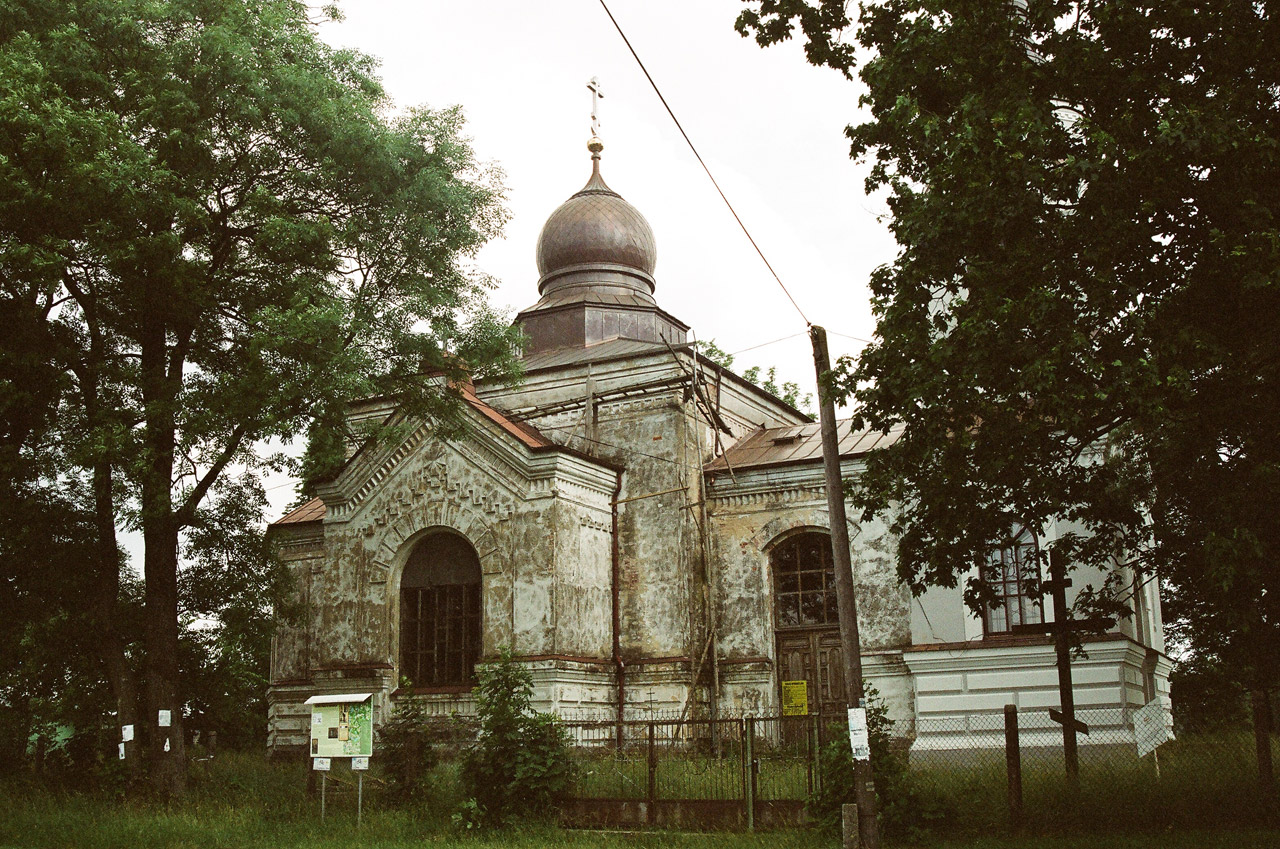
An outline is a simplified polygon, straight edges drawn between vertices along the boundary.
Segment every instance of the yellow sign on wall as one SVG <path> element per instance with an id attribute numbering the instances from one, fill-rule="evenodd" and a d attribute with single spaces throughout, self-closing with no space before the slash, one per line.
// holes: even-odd
<path id="1" fill-rule="evenodd" d="M 782 694 L 782 715 L 787 716 L 800 716 L 809 714 L 809 706 L 806 680 L 781 682 Z"/>

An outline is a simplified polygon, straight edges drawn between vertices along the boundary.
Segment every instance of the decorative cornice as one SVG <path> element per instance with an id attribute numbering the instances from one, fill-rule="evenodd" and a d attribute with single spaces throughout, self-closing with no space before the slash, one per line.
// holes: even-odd
<path id="1" fill-rule="evenodd" d="M 715 507 L 730 508 L 771 507 L 780 503 L 792 504 L 804 502 L 825 505 L 825 486 L 801 485 L 778 487 L 760 487 L 753 490 L 742 491 L 731 494 L 711 493 L 708 500 L 708 509 Z"/>

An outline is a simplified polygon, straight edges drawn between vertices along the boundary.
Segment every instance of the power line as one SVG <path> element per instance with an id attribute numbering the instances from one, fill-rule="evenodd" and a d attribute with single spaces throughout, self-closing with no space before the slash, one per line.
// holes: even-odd
<path id="1" fill-rule="evenodd" d="M 766 342 L 754 345 L 735 351 L 729 353 L 729 356 L 734 356 L 771 345 L 798 337 L 808 335 L 803 331 Z"/>
<path id="2" fill-rule="evenodd" d="M 697 160 L 762 261 L 802 318 L 807 326 L 811 325 L 804 312 L 776 272 L 721 188 L 677 118 L 662 93 L 604 0 L 600 0 L 601 5 L 644 74 Z"/>
<path id="3" fill-rule="evenodd" d="M 860 342 L 866 345 L 874 344 L 872 340 L 833 331 L 829 329 L 826 331 L 831 335 L 837 336 L 854 341 Z"/>

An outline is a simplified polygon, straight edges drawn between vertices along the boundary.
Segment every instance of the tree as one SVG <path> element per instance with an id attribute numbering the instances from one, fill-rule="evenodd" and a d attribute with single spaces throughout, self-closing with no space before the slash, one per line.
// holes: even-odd
<path id="1" fill-rule="evenodd" d="M 885 190 L 900 254 L 871 277 L 879 337 L 857 362 L 843 361 L 833 377 L 838 388 L 857 402 L 861 422 L 879 430 L 905 424 L 905 435 L 892 449 L 874 454 L 853 497 L 869 514 L 895 505 L 902 577 L 913 586 L 949 585 L 1005 541 L 1014 523 L 1036 527 L 1058 518 L 1081 528 L 1058 543 L 1075 563 L 1133 566 L 1140 581 L 1160 579 L 1194 649 L 1219 654 L 1264 703 L 1280 677 L 1274 647 L 1280 635 L 1280 456 L 1273 415 L 1280 406 L 1280 102 L 1280 65 L 1273 59 L 1280 14 L 1274 3 L 1019 0 L 1008 3 L 894 1 L 863 4 L 855 36 L 868 57 L 860 71 L 871 119 L 848 129 L 853 155 L 872 162 L 867 191 Z M 832 0 L 762 0 L 739 18 L 738 29 L 766 45 L 790 37 L 798 22 L 815 61 L 852 75 L 855 56 L 839 33 L 852 24 Z M 1127 595 L 1096 587 L 1087 600 L 1122 607 Z M 976 606 L 989 596 L 980 580 L 966 594 Z"/>
<path id="2" fill-rule="evenodd" d="M 482 279 L 461 261 L 498 230 L 504 220 L 500 174 L 479 164 L 462 138 L 459 110 L 392 112 L 368 57 L 320 43 L 302 3 L 291 0 L 81 0 L 2 0 L 0 12 L 0 272 L 5 314 L 26 330 L 5 356 L 30 364 L 47 363 L 65 390 L 57 399 L 22 375 L 24 391 L 55 407 L 56 414 L 15 421 L 16 455 L 31 459 L 41 423 L 55 430 L 71 465 L 92 477 L 103 546 L 126 504 L 145 538 L 145 679 L 140 727 L 147 733 L 151 784 L 164 796 L 183 792 L 185 772 L 179 666 L 179 541 L 218 482 L 232 470 L 251 474 L 284 461 L 256 450 L 266 440 L 294 438 L 315 422 L 334 422 L 350 399 L 378 395 L 397 399 L 406 416 L 449 424 L 458 403 L 449 381 L 514 373 L 514 332 L 485 311 Z M 106 577 L 95 589 L 96 599 L 115 598 Z M 157 727 L 158 711 L 171 711 L 173 725 Z"/>
<path id="3" fill-rule="evenodd" d="M 809 392 L 802 395 L 799 385 L 793 381 L 777 382 L 776 367 L 770 366 L 761 380 L 762 367 L 754 366 L 742 372 L 740 376 L 782 400 L 789 405 L 798 409 L 808 408 L 812 400 L 812 396 Z M 700 343 L 700 352 L 710 360 L 727 369 L 731 369 L 735 357 L 723 350 L 712 339 Z"/>
<path id="4" fill-rule="evenodd" d="M 554 714 L 536 712 L 532 707 L 533 681 L 529 670 L 514 660 L 510 648 L 503 649 L 492 662 L 477 667 L 476 709 L 479 731 L 475 744 L 464 754 L 460 776 L 466 800 L 454 820 L 469 827 L 506 824 L 517 818 L 543 817 L 553 812 L 569 791 L 574 770 L 567 737 Z"/>

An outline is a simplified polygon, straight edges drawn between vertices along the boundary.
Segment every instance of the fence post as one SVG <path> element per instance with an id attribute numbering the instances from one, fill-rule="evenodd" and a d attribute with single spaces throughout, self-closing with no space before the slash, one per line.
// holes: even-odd
<path id="1" fill-rule="evenodd" d="M 754 831 L 755 825 L 755 805 L 756 777 L 754 751 L 755 717 L 746 717 L 745 722 L 745 743 L 744 750 L 746 771 L 744 777 L 746 803 L 747 825 L 748 830 Z"/>
<path id="2" fill-rule="evenodd" d="M 656 723 L 651 720 L 648 724 L 648 769 L 647 792 L 647 817 L 649 824 L 653 824 L 656 818 L 654 809 L 657 797 L 657 760 L 655 744 L 656 728 Z"/>
<path id="3" fill-rule="evenodd" d="M 1017 705 L 1007 704 L 1004 708 L 1006 763 L 1008 792 L 1008 804 L 1011 824 L 1015 831 L 1020 829 L 1022 821 L 1022 783 Z"/>
<path id="4" fill-rule="evenodd" d="M 810 714 L 808 718 L 807 741 L 809 751 L 808 776 L 808 793 L 810 797 L 814 796 L 818 790 L 820 780 L 819 775 L 820 769 L 817 727 L 817 715 Z"/>

